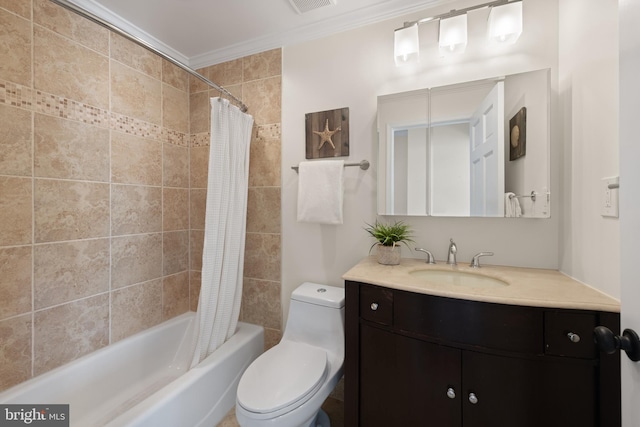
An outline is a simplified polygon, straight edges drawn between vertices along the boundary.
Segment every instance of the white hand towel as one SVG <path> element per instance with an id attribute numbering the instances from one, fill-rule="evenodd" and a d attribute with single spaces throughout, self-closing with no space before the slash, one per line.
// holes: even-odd
<path id="1" fill-rule="evenodd" d="M 512 199 L 515 198 L 515 194 L 511 192 L 507 192 L 506 194 L 505 192 L 505 199 L 504 203 L 505 209 L 505 217 L 513 217 L 514 214 L 513 211 Z"/>
<path id="2" fill-rule="evenodd" d="M 324 224 L 343 224 L 343 183 L 344 161 L 340 160 L 322 160 L 324 161 L 302 162 L 299 166 L 297 222 L 308 222 Z"/>
<path id="3" fill-rule="evenodd" d="M 521 214 L 521 209 L 518 198 L 516 197 L 515 193 L 507 192 L 505 195 L 505 217 L 520 217 L 522 213 Z"/>
<path id="4" fill-rule="evenodd" d="M 513 209 L 515 217 L 520 217 L 522 216 L 522 212 L 521 208 L 520 203 L 517 197 L 513 197 Z"/>

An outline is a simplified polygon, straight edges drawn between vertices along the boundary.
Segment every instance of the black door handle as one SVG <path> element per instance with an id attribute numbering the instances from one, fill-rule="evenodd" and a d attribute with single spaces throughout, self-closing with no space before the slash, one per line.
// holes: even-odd
<path id="1" fill-rule="evenodd" d="M 629 358 L 635 362 L 640 361 L 640 339 L 637 333 L 631 329 L 625 329 L 621 337 L 616 335 L 608 328 L 603 326 L 597 326 L 594 330 L 594 340 L 600 349 L 602 351 L 608 354 L 613 354 L 617 349 L 624 350 Z"/>

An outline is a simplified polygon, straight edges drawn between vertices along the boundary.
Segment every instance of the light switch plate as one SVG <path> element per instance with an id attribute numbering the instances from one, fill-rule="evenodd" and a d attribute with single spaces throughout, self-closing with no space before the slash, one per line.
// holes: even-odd
<path id="1" fill-rule="evenodd" d="M 614 177 L 603 178 L 601 181 L 601 192 L 602 196 L 601 207 L 601 215 L 604 217 L 608 217 L 619 218 L 619 177 Z"/>

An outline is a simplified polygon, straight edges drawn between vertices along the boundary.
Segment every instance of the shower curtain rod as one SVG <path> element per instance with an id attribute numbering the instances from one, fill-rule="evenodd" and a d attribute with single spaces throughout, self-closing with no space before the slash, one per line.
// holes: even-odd
<path id="1" fill-rule="evenodd" d="M 231 98 L 239 104 L 242 111 L 247 112 L 248 108 L 244 103 L 224 88 L 218 85 L 200 74 L 188 66 L 157 49 L 147 42 L 135 36 L 108 22 L 86 10 L 67 0 L 49 0 L 51 1 L 110 30 L 130 40 L 165 59 L 175 65 L 227 96 Z"/>

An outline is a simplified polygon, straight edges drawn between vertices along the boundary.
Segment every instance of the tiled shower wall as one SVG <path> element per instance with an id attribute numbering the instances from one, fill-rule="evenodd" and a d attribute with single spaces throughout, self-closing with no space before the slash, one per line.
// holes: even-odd
<path id="1" fill-rule="evenodd" d="M 190 124 L 189 107 L 197 105 L 198 86 L 179 68 L 132 43 L 45 0 L 0 0 L 0 391 L 175 316 L 197 306 L 199 245 L 204 215 L 203 190 L 206 186 L 206 129 L 189 130 L 204 113 L 195 110 Z M 260 159 L 252 163 L 250 206 L 259 211 L 247 240 L 246 318 L 267 325 L 271 337 L 280 334 L 279 202 L 279 61 L 276 94 L 269 102 L 277 111 L 277 119 L 255 108 L 256 124 L 252 153 L 274 163 L 263 174 Z M 272 81 L 246 73 L 236 89 L 254 97 L 248 102 L 262 103 Z M 277 231 L 263 221 L 277 214 Z M 265 65 L 259 61 L 248 69 L 256 71 Z M 278 201 L 265 198 L 277 191 Z M 240 61 L 251 65 L 251 57 Z M 256 303 L 265 296 L 270 301 Z"/>

